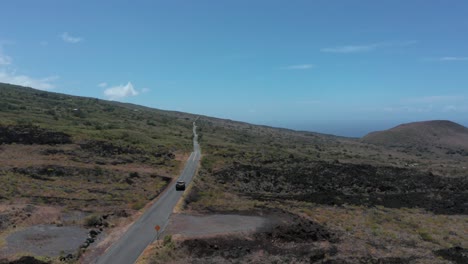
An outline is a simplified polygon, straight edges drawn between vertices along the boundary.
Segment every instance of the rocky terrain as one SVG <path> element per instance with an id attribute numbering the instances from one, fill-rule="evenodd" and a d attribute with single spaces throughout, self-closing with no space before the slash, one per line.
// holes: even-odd
<path id="1" fill-rule="evenodd" d="M 277 130 L 224 120 L 219 121 L 202 119 L 200 128 L 205 156 L 197 179 L 186 195 L 183 207 L 185 213 L 208 215 L 215 213 L 239 213 L 247 211 L 280 209 L 291 214 L 290 231 L 282 230 L 286 234 L 294 230 L 296 237 L 301 238 L 303 220 L 318 225 L 332 236 L 319 241 L 312 241 L 316 237 L 321 237 L 322 232 L 317 229 L 304 233 L 310 240 L 284 242 L 276 239 L 265 241 L 257 240 L 265 234 L 261 232 L 241 236 L 221 234 L 214 238 L 191 238 L 175 236 L 171 243 L 157 242 L 140 263 L 162 263 L 160 259 L 182 263 L 186 261 L 196 263 L 234 263 L 238 260 L 248 263 L 450 263 L 466 263 L 468 259 L 464 253 L 468 245 L 466 241 L 468 197 L 467 158 L 455 150 L 459 148 L 440 142 L 436 145 L 403 144 L 395 147 L 359 139 L 341 138 L 312 133 Z M 270 243 L 290 250 L 279 253 Z M 437 128 L 439 123 L 445 126 L 446 122 L 435 122 Z M 445 135 L 441 127 L 439 136 Z"/>
<path id="2" fill-rule="evenodd" d="M 46 129 L 42 129 L 36 126 L 17 125 L 1 126 L 0 129 L 0 141 L 3 144 L 10 144 L 14 143 L 21 144 L 36 144 L 45 145 L 62 144 L 71 143 L 70 135 L 60 132 L 47 131 Z"/>
<path id="3" fill-rule="evenodd" d="M 263 217 L 267 215 L 283 220 L 269 227 L 231 234 L 227 228 L 209 236 L 178 236 L 177 229 L 155 242 L 141 258 L 139 263 L 243 263 L 452 263 L 467 263 L 468 160 L 464 147 L 466 128 L 450 122 L 440 121 L 404 125 L 390 131 L 371 134 L 362 139 L 348 138 L 262 126 L 202 116 L 196 121 L 203 157 L 198 175 L 188 188 L 178 208 L 179 212 L 209 220 L 212 215 L 228 214 Z M 75 253 L 47 256 L 29 252 L 0 256 L 0 263 L 56 263 L 88 260 L 112 243 L 152 200 L 156 198 L 179 172 L 191 148 L 191 125 L 196 116 L 183 113 L 163 111 L 134 105 L 39 91 L 29 88 L 0 84 L 0 248 L 5 249 L 21 240 L 20 230 L 34 230 L 39 226 L 83 228 L 85 237 Z"/>
<path id="4" fill-rule="evenodd" d="M 387 167 L 377 167 L 369 165 L 341 164 L 337 163 L 313 162 L 305 160 L 290 159 L 276 161 L 269 164 L 257 165 L 242 165 L 238 164 L 218 171 L 213 175 L 219 184 L 230 183 L 226 187 L 257 199 L 275 199 L 280 200 L 291 199 L 329 205 L 338 205 L 349 204 L 371 206 L 381 205 L 392 208 L 413 207 L 424 208 L 435 213 L 444 214 L 468 214 L 468 177 L 449 178 L 434 175 L 430 173 L 422 172 L 412 169 Z"/>
<path id="5" fill-rule="evenodd" d="M 257 211 L 248 212 L 250 216 L 259 214 L 277 219 L 264 228 L 255 232 L 207 237 L 202 237 L 190 239 L 185 239 L 176 243 L 168 235 L 157 247 L 162 251 L 170 249 L 176 251 L 170 256 L 155 254 L 148 260 L 153 263 L 164 263 L 169 260 L 179 263 L 230 263 L 234 262 L 247 263 L 256 263 L 274 259 L 277 263 L 307 263 L 322 260 L 328 255 L 336 255 L 336 249 L 333 245 L 337 240 L 337 236 L 322 226 L 304 218 L 279 210 L 268 210 L 263 212 Z"/>
<path id="6" fill-rule="evenodd" d="M 250 236 L 230 237 L 217 237 L 205 239 L 195 239 L 182 241 L 179 246 L 181 251 L 187 251 L 190 257 L 189 261 L 193 263 L 213 263 L 239 261 L 240 262 L 262 262 L 263 255 L 268 255 L 268 258 L 273 259 L 280 263 L 303 262 L 312 262 L 324 259 L 326 255 L 332 255 L 336 254 L 336 249 L 331 245 L 320 245 L 320 242 L 329 241 L 334 239 L 334 235 L 316 223 L 302 219 L 290 220 L 293 224 L 274 226 L 271 231 L 256 233 Z M 310 246 L 315 243 L 315 247 Z"/>

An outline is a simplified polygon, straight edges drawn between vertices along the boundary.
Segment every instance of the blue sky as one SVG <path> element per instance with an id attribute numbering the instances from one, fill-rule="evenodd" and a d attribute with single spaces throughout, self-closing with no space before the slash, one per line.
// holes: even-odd
<path id="1" fill-rule="evenodd" d="M 0 82 L 8 82 L 56 92 L 129 102 L 167 110 L 176 110 L 255 123 L 350 136 L 361 136 L 371 131 L 389 128 L 403 122 L 446 118 L 468 126 L 468 7 L 468 1 L 409 1 L 352 1 L 278 1 L 272 0 L 198 1 L 40 1 L 4 0 L 0 4 Z"/>

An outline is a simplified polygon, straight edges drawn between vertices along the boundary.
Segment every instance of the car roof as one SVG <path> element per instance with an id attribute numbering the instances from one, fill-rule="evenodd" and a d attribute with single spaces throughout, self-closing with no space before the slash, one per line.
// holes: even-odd
<path id="1" fill-rule="evenodd" d="M 178 181 L 176 182 L 178 183 L 185 183 L 185 182 L 180 180 Z"/>

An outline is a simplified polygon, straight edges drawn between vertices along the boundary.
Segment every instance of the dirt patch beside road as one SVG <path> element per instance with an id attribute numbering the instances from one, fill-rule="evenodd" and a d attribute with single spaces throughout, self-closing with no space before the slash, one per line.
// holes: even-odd
<path id="1" fill-rule="evenodd" d="M 170 223 L 166 231 L 167 234 L 178 234 L 182 236 L 174 236 L 174 241 L 169 235 L 159 240 L 145 253 L 138 263 L 165 263 L 170 262 L 185 263 L 307 263 L 321 260 L 327 256 L 336 255 L 335 241 L 338 241 L 338 236 L 319 224 L 299 216 L 278 210 L 269 210 L 262 212 L 239 212 L 239 214 L 226 214 L 204 215 L 198 216 L 182 214 L 173 215 Z"/>
<path id="2" fill-rule="evenodd" d="M 9 256 L 20 253 L 27 253 L 42 256 L 56 257 L 63 253 L 70 254 L 76 253 L 76 252 L 79 247 L 86 239 L 88 235 L 88 230 L 77 226 L 66 226 L 60 227 L 53 225 L 36 225 L 17 232 L 13 233 L 6 238 L 6 246 L 0 250 L 0 255 L 5 256 Z"/>
<path id="3" fill-rule="evenodd" d="M 259 231 L 281 221 L 276 217 L 270 216 L 269 217 L 236 215 L 219 214 L 209 215 L 200 215 L 200 216 L 184 214 L 174 214 L 171 218 L 170 222 L 164 234 L 173 234 L 171 235 L 179 234 L 185 237 L 189 237 L 208 236 L 218 234 Z"/>

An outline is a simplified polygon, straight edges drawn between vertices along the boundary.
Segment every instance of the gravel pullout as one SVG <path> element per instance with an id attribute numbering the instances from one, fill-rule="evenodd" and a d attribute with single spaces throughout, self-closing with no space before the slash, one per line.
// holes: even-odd
<path id="1" fill-rule="evenodd" d="M 233 215 L 220 214 L 199 216 L 183 214 L 174 214 L 171 218 L 170 222 L 164 234 L 179 234 L 188 237 L 212 235 L 239 232 L 250 232 L 259 231 L 269 226 L 274 222 L 279 221 L 275 219 L 257 216 Z"/>
<path id="2" fill-rule="evenodd" d="M 58 227 L 54 225 L 36 225 L 20 231 L 13 233 L 6 238 L 7 245 L 0 251 L 0 255 L 4 256 L 27 252 L 31 254 L 42 256 L 56 257 L 63 253 L 68 254 L 74 254 L 80 246 L 86 239 L 88 235 L 88 230 L 86 229 L 75 226 L 68 226 Z"/>

